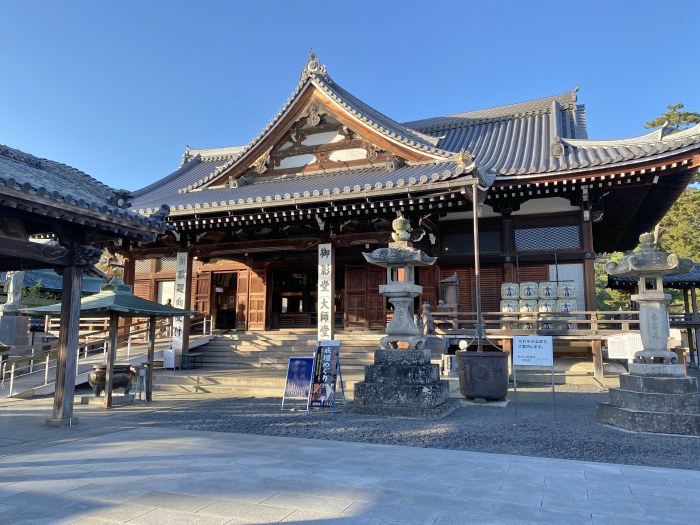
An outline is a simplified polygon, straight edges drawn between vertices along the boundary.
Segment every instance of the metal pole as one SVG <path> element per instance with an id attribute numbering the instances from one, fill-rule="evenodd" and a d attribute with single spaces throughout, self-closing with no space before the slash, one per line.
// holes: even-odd
<path id="1" fill-rule="evenodd" d="M 472 206 L 473 216 L 474 258 L 476 297 L 477 323 L 476 324 L 477 352 L 483 352 L 483 343 L 484 329 L 482 309 L 481 298 L 481 291 L 479 255 L 479 234 L 478 223 L 477 186 L 476 180 L 472 186 Z"/>
<path id="2" fill-rule="evenodd" d="M 117 347 L 119 313 L 111 310 L 110 315 L 109 340 L 109 349 L 107 363 L 105 385 L 105 391 L 104 408 L 112 408 L 113 386 L 113 373 Z"/>
<path id="3" fill-rule="evenodd" d="M 11 368 L 10 377 L 9 396 L 10 398 L 13 394 L 14 380 L 15 372 L 15 368 L 16 362 L 13 361 Z"/>
<path id="4" fill-rule="evenodd" d="M 154 371 L 153 367 L 156 335 L 156 316 L 150 316 L 148 326 L 149 334 L 149 338 L 147 356 L 147 370 L 145 402 L 152 402 L 153 382 L 153 375 Z"/>

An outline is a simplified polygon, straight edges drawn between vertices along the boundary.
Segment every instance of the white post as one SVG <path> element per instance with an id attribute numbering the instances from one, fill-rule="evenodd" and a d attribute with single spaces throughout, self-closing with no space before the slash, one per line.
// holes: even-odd
<path id="1" fill-rule="evenodd" d="M 48 379 L 50 360 L 50 354 L 47 354 L 45 362 L 45 370 L 44 385 L 48 385 Z"/>
<path id="2" fill-rule="evenodd" d="M 13 394 L 14 379 L 16 362 L 13 362 L 11 368 L 10 377 L 9 396 L 10 398 Z"/>
<path id="3" fill-rule="evenodd" d="M 329 340 L 333 339 L 334 329 L 334 276 L 335 270 L 334 266 L 333 247 L 332 243 L 318 244 L 318 258 L 317 313 L 317 325 L 318 329 L 317 336 L 318 340 Z"/>
<path id="4" fill-rule="evenodd" d="M 176 253 L 176 270 L 175 287 L 173 305 L 178 308 L 185 309 L 189 309 L 189 304 L 187 304 L 188 294 L 188 282 L 191 281 L 191 275 L 192 267 L 188 252 L 185 251 Z M 172 347 L 174 351 L 175 361 L 175 365 L 179 368 L 182 353 L 188 349 L 189 323 L 185 316 L 178 316 L 173 318 L 172 333 Z"/>
<path id="5" fill-rule="evenodd" d="M 33 373 L 34 364 L 34 360 L 33 357 L 30 361 L 29 370 L 29 374 Z M 34 356 L 35 352 L 35 350 L 33 346 L 32 345 L 31 352 L 31 356 Z"/>

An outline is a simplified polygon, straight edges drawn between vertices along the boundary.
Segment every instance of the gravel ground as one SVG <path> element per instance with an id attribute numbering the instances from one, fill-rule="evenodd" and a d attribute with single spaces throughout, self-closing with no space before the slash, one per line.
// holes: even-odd
<path id="1" fill-rule="evenodd" d="M 517 404 L 511 391 L 508 396 L 510 403 L 505 407 L 487 406 L 464 406 L 442 419 L 431 421 L 342 413 L 342 405 L 332 417 L 329 410 L 315 410 L 309 415 L 304 412 L 284 412 L 280 411 L 281 399 L 217 398 L 186 407 L 148 413 L 147 420 L 137 423 L 206 431 L 229 432 L 425 447 L 542 457 L 700 470 L 700 456 L 695 451 L 700 445 L 698 438 L 634 433 L 604 426 L 596 422 L 596 405 L 609 400 L 607 392 L 588 387 L 557 385 L 554 403 L 551 390 L 544 388 L 518 388 Z M 137 414 L 127 418 L 144 417 Z"/>

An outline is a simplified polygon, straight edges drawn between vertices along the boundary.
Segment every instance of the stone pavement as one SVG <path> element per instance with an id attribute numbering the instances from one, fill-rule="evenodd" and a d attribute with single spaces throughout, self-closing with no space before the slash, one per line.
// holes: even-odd
<path id="1" fill-rule="evenodd" d="M 18 525 L 26 523 L 77 524 L 121 522 L 155 524 L 291 523 L 370 524 L 468 524 L 587 523 L 604 524 L 693 523 L 697 518 L 700 502 L 696 496 L 700 472 L 692 471 L 386 445 L 185 430 L 122 423 L 115 414 L 81 407 L 81 423 L 77 427 L 60 429 L 44 428 L 43 419 L 50 411 L 50 400 L 17 401 L 0 406 L 0 523 Z M 167 401 L 172 406 L 193 401 L 177 397 Z"/>

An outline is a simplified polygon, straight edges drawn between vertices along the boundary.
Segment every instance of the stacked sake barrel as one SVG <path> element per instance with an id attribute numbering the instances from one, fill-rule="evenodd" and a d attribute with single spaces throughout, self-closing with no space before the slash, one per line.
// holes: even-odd
<path id="1" fill-rule="evenodd" d="M 504 328 L 518 329 L 532 329 L 537 316 L 537 312 L 551 313 L 551 316 L 545 315 L 539 317 L 543 321 L 561 321 L 567 318 L 561 315 L 577 310 L 576 301 L 576 291 L 574 283 L 570 281 L 557 282 L 547 281 L 540 282 L 503 283 L 501 289 L 501 314 L 503 312 Z M 550 329 L 557 328 L 560 323 L 551 323 L 545 322 L 540 327 L 544 329 Z M 521 315 L 507 316 L 516 313 Z M 534 314 L 531 316 L 522 314 Z"/>

